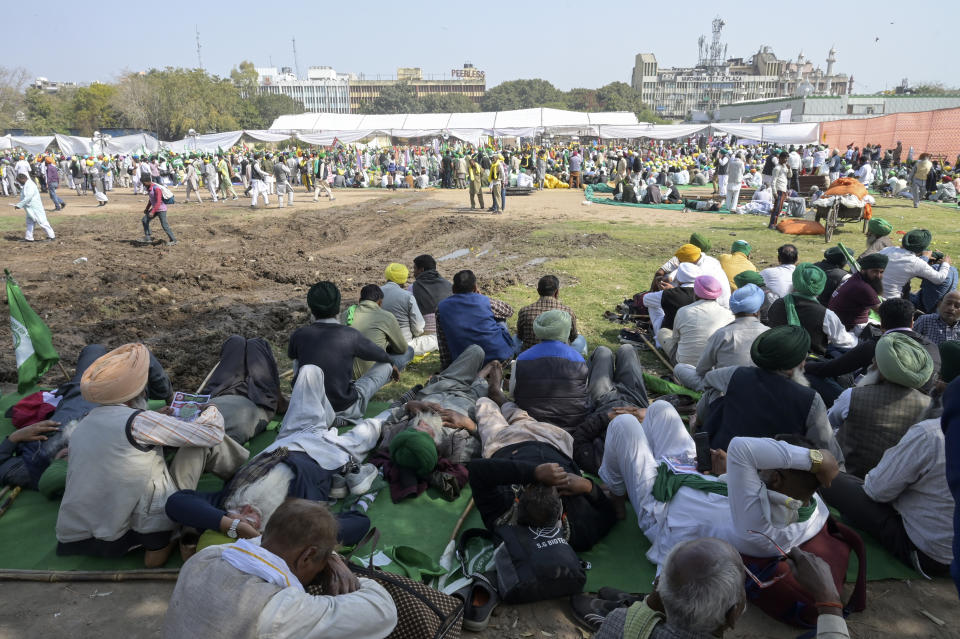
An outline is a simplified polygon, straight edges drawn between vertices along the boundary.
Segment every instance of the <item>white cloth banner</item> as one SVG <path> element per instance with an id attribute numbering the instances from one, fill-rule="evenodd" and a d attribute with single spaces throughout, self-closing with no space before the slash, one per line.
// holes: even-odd
<path id="1" fill-rule="evenodd" d="M 11 137 L 10 135 L 0 137 L 0 150 L 3 150 L 12 148 Z"/>
<path id="2" fill-rule="evenodd" d="M 159 151 L 160 145 L 159 141 L 154 136 L 144 133 L 130 135 L 113 137 L 106 141 L 106 151 L 112 154 L 120 154 L 124 155 L 133 154 L 151 153 Z"/>
<path id="3" fill-rule="evenodd" d="M 62 153 L 66 155 L 88 155 L 93 153 L 92 146 L 92 139 L 88 137 L 72 136 L 57 134 L 55 136 L 56 142 Z"/>
<path id="4" fill-rule="evenodd" d="M 640 125 L 623 126 L 609 125 L 599 126 L 599 136 L 604 139 L 619 138 L 631 139 L 636 138 L 663 139 L 671 139 L 688 137 L 696 134 L 709 127 L 705 124 L 671 125 L 638 124 Z"/>
<path id="5" fill-rule="evenodd" d="M 194 138 L 188 137 L 178 141 L 170 142 L 165 142 L 164 146 L 172 151 L 179 153 L 190 152 L 215 152 L 219 149 L 226 150 L 235 145 L 243 135 L 243 131 L 235 131 L 233 132 L 199 135 Z"/>
<path id="6" fill-rule="evenodd" d="M 321 133 L 301 133 L 296 135 L 296 138 L 306 143 L 321 146 L 328 146 L 333 144 L 334 140 L 345 143 L 352 143 L 367 138 L 376 133 L 376 131 L 370 130 L 363 130 L 361 131 L 329 131 Z"/>
<path id="7" fill-rule="evenodd" d="M 243 130 L 242 135 L 264 142 L 280 142 L 289 139 L 294 136 L 288 133 L 281 133 L 264 130 Z"/>
<path id="8" fill-rule="evenodd" d="M 11 144 L 14 148 L 19 147 L 24 149 L 29 153 L 34 154 L 43 152 L 54 140 L 54 136 L 11 136 Z"/>
<path id="9" fill-rule="evenodd" d="M 773 124 L 747 123 L 716 123 L 711 126 L 715 131 L 719 131 L 742 138 L 785 144 L 809 144 L 819 142 L 819 123 L 795 123 Z"/>

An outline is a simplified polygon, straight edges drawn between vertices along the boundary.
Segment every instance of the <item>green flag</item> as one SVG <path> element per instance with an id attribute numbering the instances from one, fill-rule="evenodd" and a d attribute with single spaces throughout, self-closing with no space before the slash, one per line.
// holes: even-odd
<path id="1" fill-rule="evenodd" d="M 15 351 L 15 357 L 18 370 L 18 392 L 23 392 L 35 384 L 44 373 L 60 359 L 53 346 L 50 330 L 39 316 L 31 309 L 20 288 L 14 280 L 9 271 L 5 269 L 7 298 L 10 314 L 10 319 Z"/>

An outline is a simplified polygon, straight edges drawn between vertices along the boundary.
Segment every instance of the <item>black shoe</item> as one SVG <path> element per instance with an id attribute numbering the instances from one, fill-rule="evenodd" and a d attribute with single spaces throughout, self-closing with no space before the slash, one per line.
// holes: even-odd
<path id="1" fill-rule="evenodd" d="M 601 587 L 597 594 L 603 600 L 619 602 L 621 606 L 628 606 L 644 599 L 646 595 L 642 594 L 634 594 L 618 589 L 610 587 Z"/>
<path id="2" fill-rule="evenodd" d="M 639 331 L 625 328 L 621 330 L 618 337 L 618 341 L 622 344 L 632 344 L 636 346 L 645 346 L 644 342 Z"/>
<path id="3" fill-rule="evenodd" d="M 587 593 L 579 593 L 571 596 L 570 603 L 572 614 L 575 620 L 586 628 L 594 632 L 597 632 L 609 613 L 620 607 L 619 602 L 602 599 Z"/>
<path id="4" fill-rule="evenodd" d="M 419 391 L 423 389 L 423 384 L 418 384 L 404 393 L 390 404 L 390 408 L 394 408 L 405 404 L 414 398 Z"/>

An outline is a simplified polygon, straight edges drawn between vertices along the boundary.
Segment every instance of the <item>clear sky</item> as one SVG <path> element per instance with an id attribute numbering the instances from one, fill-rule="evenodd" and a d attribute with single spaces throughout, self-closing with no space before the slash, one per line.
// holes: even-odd
<path id="1" fill-rule="evenodd" d="M 542 78 L 565 90 L 576 87 L 596 88 L 614 80 L 630 82 L 635 53 L 653 52 L 661 66 L 692 66 L 696 61 L 698 36 L 710 36 L 711 20 L 718 14 L 726 21 L 722 40 L 728 44 L 728 57 L 748 58 L 763 45 L 770 45 L 779 58 L 795 59 L 800 51 L 822 67 L 832 44 L 838 49 L 836 71 L 854 75 L 856 93 L 871 93 L 896 86 L 905 76 L 914 84 L 931 80 L 960 85 L 954 69 L 960 2 L 946 2 L 935 5 L 888 0 L 864 2 L 674 1 L 670 2 L 514 1 L 472 2 L 417 0 L 412 2 L 283 0 L 278 2 L 171 0 L 144 3 L 105 1 L 92 4 L 70 0 L 47 0 L 43 2 L 17 2 L 8 14 L 16 18 L 5 32 L 2 65 L 26 67 L 32 77 L 41 76 L 60 81 L 112 81 L 123 71 L 169 66 L 198 67 L 194 26 L 199 28 L 204 69 L 225 77 L 233 66 L 246 59 L 263 66 L 294 66 L 291 38 L 295 38 L 301 73 L 313 64 L 331 66 L 338 71 L 390 76 L 400 67 L 422 67 L 425 74 L 448 74 L 468 61 L 486 72 L 488 88 L 509 79 Z"/>

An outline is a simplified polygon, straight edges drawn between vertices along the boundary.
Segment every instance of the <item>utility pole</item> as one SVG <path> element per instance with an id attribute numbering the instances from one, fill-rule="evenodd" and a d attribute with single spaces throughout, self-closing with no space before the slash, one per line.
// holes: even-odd
<path id="1" fill-rule="evenodd" d="M 292 38 L 293 53 L 295 66 L 296 75 L 299 80 L 301 76 L 300 73 L 300 69 L 297 55 L 295 38 Z"/>
<path id="2" fill-rule="evenodd" d="M 198 59 L 198 65 L 200 70 L 203 70 L 203 66 L 201 54 L 201 44 L 200 39 L 199 30 L 197 25 L 195 25 L 196 41 L 196 47 Z"/>

